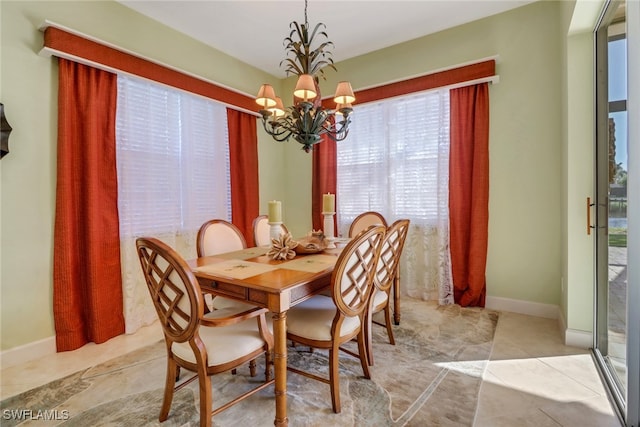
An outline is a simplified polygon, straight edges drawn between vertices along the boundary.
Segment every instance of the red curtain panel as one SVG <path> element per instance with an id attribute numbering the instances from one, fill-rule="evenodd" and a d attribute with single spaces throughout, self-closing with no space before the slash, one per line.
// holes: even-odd
<path id="1" fill-rule="evenodd" d="M 487 252 L 488 228 L 489 164 L 489 106 L 488 83 L 454 89 L 450 91 L 451 127 L 449 183 L 450 249 L 455 302 L 463 306 L 485 306 L 486 282 L 485 276 Z"/>
<path id="2" fill-rule="evenodd" d="M 74 350 L 89 342 L 101 343 L 125 332 L 121 276 L 116 161 L 115 126 L 117 86 L 115 75 L 60 58 L 59 65 L 57 180 L 54 238 L 53 295 L 57 351 Z"/>
<path id="3" fill-rule="evenodd" d="M 314 146 L 312 153 L 312 221 L 314 231 L 324 229 L 322 213 L 322 195 L 329 193 L 336 194 L 337 184 L 337 149 L 336 142 L 326 135 L 322 136 L 322 141 Z M 337 219 L 334 223 L 334 235 L 337 235 Z M 337 194 L 336 195 L 336 207 L 339 202 Z"/>
<path id="4" fill-rule="evenodd" d="M 259 214 L 259 184 L 256 117 L 250 114 L 227 108 L 228 131 L 229 137 L 231 185 L 232 221 L 242 232 L 249 246 L 254 246 L 253 229 L 253 221 Z"/>

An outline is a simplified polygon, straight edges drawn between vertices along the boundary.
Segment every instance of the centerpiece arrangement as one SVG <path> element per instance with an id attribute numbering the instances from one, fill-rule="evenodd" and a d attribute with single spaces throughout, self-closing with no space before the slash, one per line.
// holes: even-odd
<path id="1" fill-rule="evenodd" d="M 289 260 L 294 258 L 298 254 L 311 254 L 318 253 L 327 248 L 327 241 L 324 234 L 321 230 L 316 231 L 312 230 L 304 238 L 294 241 L 290 233 L 282 234 L 278 237 L 272 239 L 272 245 L 267 254 L 271 259 L 278 260 Z"/>

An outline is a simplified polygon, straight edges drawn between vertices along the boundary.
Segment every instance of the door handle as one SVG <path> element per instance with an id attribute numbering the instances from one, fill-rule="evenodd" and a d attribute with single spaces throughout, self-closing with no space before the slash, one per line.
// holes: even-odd
<path id="1" fill-rule="evenodd" d="M 591 235 L 591 229 L 596 227 L 591 225 L 591 209 L 595 204 L 591 202 L 591 198 L 587 197 L 586 207 L 587 213 L 587 235 Z"/>

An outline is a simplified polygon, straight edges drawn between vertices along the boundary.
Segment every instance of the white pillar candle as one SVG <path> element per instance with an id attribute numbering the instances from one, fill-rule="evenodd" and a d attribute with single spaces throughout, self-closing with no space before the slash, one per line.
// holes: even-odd
<path id="1" fill-rule="evenodd" d="M 323 195 L 323 212 L 335 212 L 335 194 L 328 193 Z"/>
<path id="2" fill-rule="evenodd" d="M 268 222 L 273 223 L 281 223 L 282 221 L 281 203 L 282 202 L 278 201 L 273 200 L 275 201 L 269 201 L 268 214 Z"/>

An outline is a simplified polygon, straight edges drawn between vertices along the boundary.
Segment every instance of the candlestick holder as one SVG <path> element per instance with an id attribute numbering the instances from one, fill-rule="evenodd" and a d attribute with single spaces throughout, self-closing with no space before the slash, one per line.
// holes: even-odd
<path id="1" fill-rule="evenodd" d="M 335 212 L 322 212 L 323 218 L 323 230 L 325 238 L 328 242 L 327 247 L 328 249 L 332 249 L 336 248 L 334 241 L 335 237 L 334 232 L 334 218 Z"/>
<path id="2" fill-rule="evenodd" d="M 275 239 L 279 239 L 279 238 L 282 233 L 282 222 L 269 222 L 270 228 L 270 238 L 271 240 Z"/>

